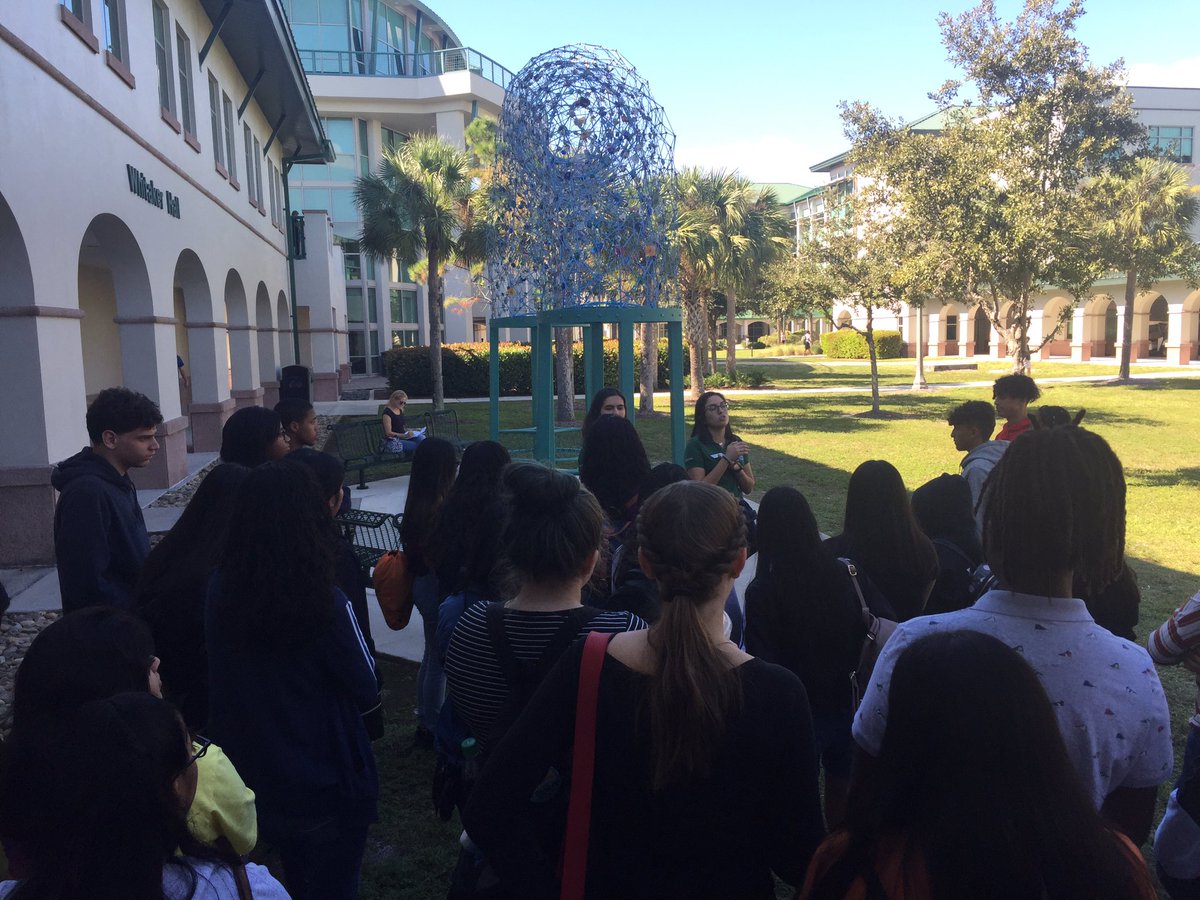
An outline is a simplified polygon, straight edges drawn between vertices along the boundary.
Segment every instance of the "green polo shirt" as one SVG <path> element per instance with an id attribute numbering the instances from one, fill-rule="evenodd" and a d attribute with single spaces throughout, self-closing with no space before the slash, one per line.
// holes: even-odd
<path id="1" fill-rule="evenodd" d="M 693 436 L 684 448 L 684 465 L 685 469 L 703 468 L 706 475 L 718 465 L 720 457 L 724 455 L 725 444 L 718 444 L 709 439 L 699 436 Z M 717 483 L 721 487 L 729 491 L 739 501 L 743 496 L 732 467 L 727 467 L 725 472 Z M 741 440 L 737 436 L 733 436 L 732 441 Z"/>

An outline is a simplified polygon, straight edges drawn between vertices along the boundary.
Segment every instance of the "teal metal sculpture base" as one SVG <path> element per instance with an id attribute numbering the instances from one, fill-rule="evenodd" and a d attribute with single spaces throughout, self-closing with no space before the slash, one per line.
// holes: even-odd
<path id="1" fill-rule="evenodd" d="M 500 441 L 499 412 L 500 371 L 499 362 L 499 329 L 504 328 L 529 328 L 531 336 L 533 457 L 554 466 L 557 457 L 554 414 L 553 329 L 557 327 L 581 328 L 583 332 L 585 396 L 592 397 L 604 384 L 603 325 L 615 324 L 618 336 L 618 387 L 627 398 L 633 398 L 636 392 L 635 378 L 634 325 L 642 323 L 666 323 L 670 372 L 671 442 L 672 461 L 682 465 L 685 440 L 685 429 L 682 310 L 677 308 L 594 305 L 548 310 L 530 314 L 492 318 L 489 323 L 490 365 L 490 438 Z M 635 410 L 631 402 L 626 410 L 629 419 L 636 419 Z"/>

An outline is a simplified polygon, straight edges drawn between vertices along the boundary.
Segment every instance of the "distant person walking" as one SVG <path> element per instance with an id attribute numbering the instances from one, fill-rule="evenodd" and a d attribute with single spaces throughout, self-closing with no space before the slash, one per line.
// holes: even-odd
<path id="1" fill-rule="evenodd" d="M 128 476 L 128 469 L 146 467 L 159 449 L 155 429 L 163 420 L 156 403 L 139 393 L 121 387 L 102 390 L 87 410 L 86 420 L 91 446 L 57 465 L 50 481 L 61 494 L 55 513 L 54 526 L 55 551 L 64 613 L 90 605 L 130 606 L 132 590 L 149 550 L 149 540 L 134 484 Z"/>

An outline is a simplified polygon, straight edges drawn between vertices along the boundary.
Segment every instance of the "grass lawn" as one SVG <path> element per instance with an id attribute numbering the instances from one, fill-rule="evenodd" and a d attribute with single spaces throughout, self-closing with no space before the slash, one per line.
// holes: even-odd
<path id="1" fill-rule="evenodd" d="M 1084 424 L 1106 438 L 1124 463 L 1127 482 L 1127 552 L 1143 593 L 1138 635 L 1143 638 L 1200 587 L 1200 546 L 1189 530 L 1200 504 L 1200 416 L 1200 379 L 1166 378 L 1127 386 L 1072 384 L 1044 386 L 1043 402 L 1088 411 Z M 968 399 L 990 399 L 990 384 L 976 388 L 883 395 L 883 407 L 902 418 L 878 420 L 855 416 L 869 407 L 869 394 L 791 395 L 762 392 L 733 399 L 731 413 L 735 429 L 755 449 L 752 458 L 758 482 L 755 498 L 772 485 L 791 484 L 805 492 L 824 532 L 839 532 L 847 480 L 855 467 L 866 459 L 886 459 L 898 467 L 910 489 L 943 472 L 957 472 L 961 455 L 955 451 L 944 419 L 951 408 Z M 457 852 L 457 828 L 434 821 L 427 802 L 431 755 L 420 751 L 402 758 L 394 750 L 412 734 L 411 697 L 415 666 L 388 665 L 391 726 L 378 755 L 388 794 L 365 872 L 366 897 L 439 897 Z M 1159 670 L 1171 707 L 1178 763 L 1195 694 L 1194 679 L 1180 668 Z M 804 363 L 786 367 L 797 386 L 865 385 L 865 367 L 833 367 Z M 666 416 L 639 418 L 637 425 L 652 460 L 669 459 L 670 441 Z M 487 403 L 456 404 L 463 438 L 487 438 Z M 1111 366 L 1072 366 L 1042 363 L 1034 368 L 1038 378 L 1114 373 Z M 527 402 L 501 403 L 501 428 L 529 424 Z M 978 372 L 947 372 L 951 381 L 987 380 L 1008 371 L 1004 363 L 982 365 Z M 911 360 L 893 366 L 895 383 L 912 383 Z M 424 408 L 414 403 L 408 413 L 418 416 Z M 374 477 L 387 477 L 386 470 L 375 470 Z"/>

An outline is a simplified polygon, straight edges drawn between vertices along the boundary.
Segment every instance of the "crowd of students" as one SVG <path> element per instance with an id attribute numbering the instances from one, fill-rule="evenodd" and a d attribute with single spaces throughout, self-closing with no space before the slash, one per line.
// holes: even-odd
<path id="1" fill-rule="evenodd" d="M 1054 406 L 1029 411 L 1039 392 L 1027 376 L 998 379 L 993 400 L 962 403 L 947 418 L 963 469 L 908 491 L 896 467 L 867 459 L 849 477 L 842 532 L 827 539 L 798 486 L 771 487 L 756 508 L 744 497 L 756 486 L 752 444 L 732 430 L 727 398 L 710 390 L 697 399 L 684 466 L 651 464 L 618 390 L 600 391 L 584 421 L 579 477 L 511 458 L 500 444 L 481 440 L 462 452 L 433 436 L 400 448 L 413 456 L 401 534 L 426 644 L 418 680 L 414 749 L 429 750 L 433 810 L 464 825 L 449 898 L 553 898 L 575 883 L 591 898 L 773 898 L 778 877 L 804 898 L 1155 898 L 1158 894 L 1138 848 L 1149 836 L 1157 790 L 1174 769 L 1168 708 L 1154 664 L 1191 663 L 1200 644 L 1200 594 L 1151 635 L 1149 653 L 1133 640 L 1139 595 L 1125 558 L 1125 486 L 1120 462 L 1106 441 Z M 0 898 L 353 898 L 381 790 L 372 741 L 384 732 L 365 580 L 336 516 L 346 503 L 341 463 L 316 449 L 316 414 L 305 402 L 239 410 L 225 425 L 220 464 L 206 476 L 177 524 L 151 552 L 128 472 L 153 458 L 158 410 L 141 394 L 109 388 L 88 409 L 89 448 L 59 466 L 59 565 L 66 615 L 36 638 L 17 674 L 13 727 L 0 768 L 0 830 L 12 880 L 0 884 Z M 1200 896 L 1200 704 L 1157 842 L 1160 879 L 1176 898 Z M 587 795 L 585 858 L 563 836 Z M 400 391 L 389 406 L 388 440 L 409 441 Z M 254 847 L 279 854 L 284 884 L 245 858 Z M 755 569 L 742 597 L 735 586 L 752 557 Z M 890 625 L 872 649 L 868 625 Z"/>

